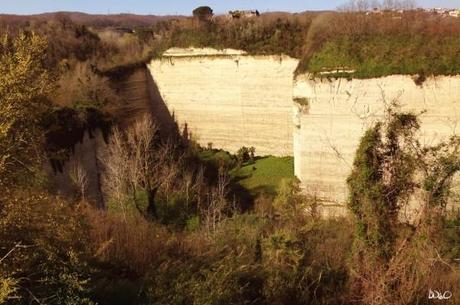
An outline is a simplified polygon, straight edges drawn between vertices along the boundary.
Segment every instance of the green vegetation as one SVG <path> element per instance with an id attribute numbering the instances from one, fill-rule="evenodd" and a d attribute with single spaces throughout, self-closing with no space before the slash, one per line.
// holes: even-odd
<path id="1" fill-rule="evenodd" d="M 35 174 L 40 166 L 39 160 L 41 156 L 36 153 L 44 140 L 38 127 L 41 117 L 49 107 L 49 101 L 48 96 L 56 89 L 53 77 L 43 64 L 46 54 L 47 43 L 45 39 L 39 35 L 23 33 L 14 38 L 6 34 L 0 37 L 0 186 L 7 185 L 14 182 L 14 177 L 20 178 L 23 173 Z M 34 154 L 36 159 L 29 157 Z M 6 176 L 10 179 L 1 179 Z"/>
<path id="2" fill-rule="evenodd" d="M 361 298 L 364 304 L 373 304 L 376 298 L 382 300 L 382 304 L 415 304 L 423 302 L 426 287 L 433 283 L 426 277 L 438 278 L 440 273 L 436 266 L 443 264 L 437 252 L 443 242 L 437 240 L 436 235 L 440 231 L 448 236 L 451 229 L 447 226 L 445 209 L 453 177 L 460 169 L 460 160 L 458 153 L 460 138 L 452 137 L 449 142 L 430 147 L 422 145 L 414 135 L 420 127 L 417 116 L 410 113 L 399 113 L 390 108 L 385 122 L 379 122 L 365 133 L 357 150 L 353 170 L 348 180 L 350 195 L 348 206 L 355 219 L 356 230 L 350 266 L 355 272 L 350 281 L 353 292 Z M 409 198 L 418 191 L 422 193 L 417 203 L 422 207 L 415 223 L 402 222 L 399 212 L 409 206 Z M 430 262 L 426 260 L 427 256 L 432 258 Z M 420 272 L 414 275 L 413 270 Z"/>
<path id="3" fill-rule="evenodd" d="M 248 190 L 253 196 L 264 194 L 271 196 L 275 196 L 276 192 L 279 187 L 282 180 L 287 179 L 294 179 L 294 161 L 293 157 L 277 157 L 269 156 L 267 157 L 260 157 L 256 158 L 254 163 L 247 162 L 240 168 L 233 169 L 230 173 L 238 182 L 242 186 Z"/>
<path id="4" fill-rule="evenodd" d="M 451 75 L 460 73 L 460 63 L 457 55 L 460 51 L 458 34 L 460 30 L 460 21 L 456 18 L 444 18 L 417 11 L 408 11 L 402 14 L 390 12 L 380 15 L 368 15 L 361 13 L 326 14 L 317 17 L 311 26 L 306 44 L 306 48 L 296 73 L 308 71 L 320 77 L 323 71 L 325 77 L 369 78 L 397 74 L 419 75 L 419 82 L 423 81 L 424 77 L 431 75 Z"/>
<path id="5" fill-rule="evenodd" d="M 284 54 L 301 59 L 296 73 L 310 72 L 317 76 L 334 77 L 361 78 L 378 77 L 393 74 L 419 75 L 417 82 L 421 83 L 428 75 L 451 75 L 460 73 L 459 48 L 460 19 L 456 18 L 445 18 L 420 11 L 407 11 L 401 14 L 389 11 L 383 14 L 366 14 L 362 12 L 285 14 L 281 13 L 264 14 L 254 18 L 230 20 L 223 16 L 215 16 L 210 19 L 212 8 L 201 7 L 195 11 L 196 18 L 165 18 L 146 26 L 144 22 L 139 22 L 140 26 L 129 28 L 125 32 L 99 27 L 90 28 L 73 22 L 70 18 L 63 15 L 49 21 L 23 23 L 22 29 L 39 33 L 53 38 L 48 47 L 46 66 L 51 67 L 62 65 L 73 68 L 75 61 L 90 63 L 97 71 L 107 72 L 110 76 L 141 65 L 153 57 L 158 57 L 167 49 L 173 47 L 213 47 L 218 49 L 231 48 L 244 50 L 251 54 Z"/>
<path id="6" fill-rule="evenodd" d="M 222 150 L 217 150 L 203 149 L 199 151 L 199 157 L 202 161 L 211 165 L 216 168 L 223 166 L 229 171 L 230 179 L 248 191 L 253 198 L 263 195 L 273 198 L 276 194 L 283 180 L 294 180 L 294 161 L 293 157 L 277 157 L 273 156 L 255 157 L 251 161 L 249 154 L 247 159 L 240 163 L 238 160 L 238 154 L 234 155 Z M 244 151 L 244 147 L 240 151 Z"/>
<path id="7" fill-rule="evenodd" d="M 451 75 L 460 73 L 460 61 L 457 55 L 460 51 L 460 40 L 459 36 L 449 37 L 431 37 L 401 34 L 379 34 L 375 35 L 364 35 L 358 38 L 348 36 L 344 36 L 325 43 L 324 47 L 314 54 L 308 64 L 308 71 L 316 74 L 326 71 L 333 71 L 339 68 L 355 71 L 348 73 L 348 77 L 366 78 L 379 77 L 396 74 L 423 75 Z M 339 74 L 332 74 L 331 77 Z"/>
<path id="8" fill-rule="evenodd" d="M 164 50 L 170 47 L 205 47 L 242 49 L 251 54 L 284 54 L 301 59 L 296 73 L 310 72 L 319 77 L 326 71 L 325 77 L 367 78 L 398 74 L 419 75 L 418 83 L 422 82 L 427 75 L 452 75 L 460 72 L 459 45 L 460 21 L 456 18 L 444 18 L 417 11 L 408 11 L 402 14 L 390 12 L 380 15 L 360 13 L 336 13 L 284 15 L 263 15 L 257 18 L 236 20 L 230 21 L 222 18 L 198 24 L 186 19 L 178 21 L 165 21 L 157 23 L 154 27 L 154 31 L 161 39 L 156 42 L 163 46 L 157 50 Z"/>
<path id="9" fill-rule="evenodd" d="M 244 50 L 251 54 L 260 54 L 264 55 L 279 54 L 284 54 L 299 58 L 301 56 L 305 38 L 308 32 L 309 26 L 315 14 L 306 13 L 297 15 L 281 14 L 263 15 L 259 17 L 251 19 L 242 19 L 229 21 L 224 17 L 219 17 L 214 21 L 197 24 L 194 20 L 187 19 L 172 21 L 164 21 L 157 23 L 154 27 L 154 31 L 160 38 L 158 42 L 162 47 L 158 49 L 164 50 L 170 47 L 211 47 L 219 49 L 227 48 L 231 48 Z"/>
<path id="10" fill-rule="evenodd" d="M 217 168 L 221 164 L 231 168 L 236 165 L 235 164 L 235 158 L 228 152 L 223 150 L 211 149 L 203 149 L 199 151 L 199 158 L 205 162 L 209 163 L 216 167 Z"/>

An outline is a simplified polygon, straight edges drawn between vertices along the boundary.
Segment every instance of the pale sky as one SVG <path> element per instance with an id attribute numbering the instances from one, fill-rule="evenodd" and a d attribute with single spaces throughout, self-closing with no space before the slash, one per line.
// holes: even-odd
<path id="1" fill-rule="evenodd" d="M 309 10 L 330 10 L 335 9 L 346 1 L 342 0 L 245 0 L 144 0 L 0 0 L 0 13 L 11 14 L 33 14 L 46 12 L 65 11 L 77 11 L 89 13 L 109 14 L 124 13 L 163 15 L 172 15 L 177 14 L 186 15 L 190 15 L 192 10 L 198 6 L 205 5 L 212 7 L 215 13 L 223 13 L 233 9 L 257 9 L 261 12 L 276 11 L 299 12 Z M 419 0 L 417 2 L 420 7 L 447 7 L 449 8 L 460 7 L 460 0 Z"/>

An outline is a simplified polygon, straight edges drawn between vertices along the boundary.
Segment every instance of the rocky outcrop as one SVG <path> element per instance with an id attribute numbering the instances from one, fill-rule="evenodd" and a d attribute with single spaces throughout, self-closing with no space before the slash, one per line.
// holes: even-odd
<path id="1" fill-rule="evenodd" d="M 166 136 L 172 136 L 177 130 L 171 115 L 168 111 L 148 70 L 145 65 L 111 77 L 111 85 L 119 98 L 117 102 L 113 102 L 110 109 L 115 119 L 117 126 L 122 130 L 129 126 L 138 119 L 146 115 L 150 115 Z M 69 196 L 79 190 L 75 182 L 75 173 L 78 168 L 85 177 L 86 183 L 85 198 L 96 205 L 103 208 L 104 204 L 101 182 L 102 167 L 104 163 L 100 159 L 106 146 L 105 140 L 102 132 L 98 126 L 93 126 L 93 130 L 82 131 L 82 138 L 74 141 L 70 141 L 70 145 L 62 146 L 70 152 L 62 162 L 53 162 L 47 168 L 57 193 L 64 196 Z M 58 135 L 57 140 L 71 135 Z"/>
<path id="2" fill-rule="evenodd" d="M 417 85 L 411 76 L 391 76 L 380 78 L 363 80 L 359 79 L 348 80 L 344 79 L 311 79 L 309 75 L 298 75 L 294 82 L 293 94 L 295 107 L 294 126 L 295 124 L 294 140 L 295 173 L 302 183 L 308 193 L 313 194 L 329 203 L 341 205 L 346 201 L 347 195 L 346 179 L 350 172 L 357 147 L 364 131 L 383 115 L 384 109 L 396 100 L 402 109 L 421 114 L 421 130 L 420 135 L 424 143 L 433 144 L 446 139 L 459 131 L 457 127 L 460 119 L 460 76 L 428 78 L 423 84 Z"/>
<path id="3" fill-rule="evenodd" d="M 242 146 L 254 146 L 258 155 L 293 155 L 292 127 L 292 83 L 293 73 L 298 63 L 296 59 L 285 56 L 251 56 L 237 50 L 173 49 L 165 53 L 162 58 L 153 60 L 149 63 L 148 67 L 166 105 L 177 121 L 182 130 L 187 123 L 187 128 L 197 142 L 203 146 L 212 143 L 213 147 L 235 152 Z"/>

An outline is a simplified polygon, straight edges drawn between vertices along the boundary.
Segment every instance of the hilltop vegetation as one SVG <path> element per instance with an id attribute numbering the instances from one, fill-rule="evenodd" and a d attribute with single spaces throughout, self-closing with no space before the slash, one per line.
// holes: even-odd
<path id="1" fill-rule="evenodd" d="M 200 21 L 192 19 L 159 22 L 154 27 L 154 32 L 159 34 L 160 39 L 159 43 L 164 44 L 164 48 L 174 47 L 213 47 L 218 49 L 227 48 L 231 48 L 244 50 L 251 54 L 285 54 L 295 57 L 300 57 L 302 53 L 302 49 L 311 23 L 316 14 L 312 13 L 296 14 L 297 15 L 283 14 L 264 14 L 257 18 L 247 19 L 230 20 L 224 17 L 218 17 L 212 21 Z"/>
<path id="2" fill-rule="evenodd" d="M 456 18 L 445 18 L 438 16 L 434 16 L 424 12 L 409 11 L 402 14 L 398 14 L 391 12 L 380 15 L 367 15 L 363 13 L 349 13 L 341 15 L 335 14 L 325 15 L 315 20 L 307 44 L 308 49 L 298 68 L 298 72 L 307 71 L 316 74 L 325 71 L 332 71 L 344 69 L 355 71 L 347 77 L 371 78 L 394 74 L 405 74 L 426 76 L 431 75 L 449 75 L 458 74 L 460 70 L 460 63 L 458 55 L 460 51 L 460 20 Z"/>
<path id="3" fill-rule="evenodd" d="M 324 72 L 329 72 L 328 76 L 339 76 L 364 78 L 385 76 L 391 74 L 403 74 L 418 75 L 422 78 L 431 75 L 451 75 L 459 73 L 460 68 L 459 57 L 460 18 L 448 17 L 415 10 L 407 10 L 402 13 L 389 10 L 378 14 L 370 14 L 358 11 L 290 14 L 280 13 L 271 13 L 263 14 L 258 17 L 234 19 L 226 16 L 218 16 L 202 18 L 185 17 L 152 19 L 148 26 L 145 22 L 149 19 L 141 18 L 138 22 L 110 23 L 112 27 L 105 27 L 97 22 L 98 16 L 94 17 L 94 23 L 85 15 L 85 25 L 76 24 L 72 19 L 81 20 L 70 14 L 57 14 L 51 19 L 47 19 L 43 16 L 14 22 L 6 28 L 13 33 L 19 28 L 37 32 L 53 38 L 49 45 L 48 60 L 51 65 L 55 65 L 65 58 L 67 65 L 69 60 L 74 59 L 90 63 L 101 71 L 109 71 L 113 68 L 145 62 L 172 47 L 196 47 L 231 48 L 244 50 L 251 54 L 284 54 L 301 59 L 296 73 L 309 72 L 317 76 Z M 8 16 L 0 18 L 4 23 L 8 23 Z M 127 25 L 123 28 L 117 28 L 116 25 Z M 346 74 L 336 73 L 346 69 Z"/>
<path id="4" fill-rule="evenodd" d="M 306 13 L 290 15 L 276 14 L 244 19 L 230 20 L 223 17 L 217 17 L 212 21 L 201 21 L 188 19 L 159 22 L 154 27 L 154 32 L 159 34 L 158 44 L 163 45 L 159 50 L 164 50 L 170 47 L 205 47 L 242 49 L 251 54 L 285 54 L 301 60 L 296 73 L 309 72 L 317 76 L 324 72 L 332 72 L 329 76 L 339 76 L 365 78 L 378 77 L 393 74 L 405 74 L 425 76 L 432 75 L 451 75 L 460 73 L 459 53 L 460 19 L 435 15 L 423 11 L 409 10 L 404 12 L 386 11 L 381 14 L 368 14 L 364 12 L 318 13 Z M 347 74 L 333 73 L 338 70 L 349 70 Z"/>

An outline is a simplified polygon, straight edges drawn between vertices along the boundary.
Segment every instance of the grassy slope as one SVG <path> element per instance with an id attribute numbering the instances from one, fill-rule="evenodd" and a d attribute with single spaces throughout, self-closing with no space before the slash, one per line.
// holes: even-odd
<path id="1" fill-rule="evenodd" d="M 252 164 L 246 164 L 239 169 L 235 169 L 231 171 L 231 175 L 237 180 L 239 184 L 245 188 L 254 196 L 256 196 L 263 193 L 267 195 L 274 196 L 280 183 L 284 179 L 294 179 L 294 161 L 293 157 L 277 157 L 269 156 L 259 158 Z"/>
<path id="2" fill-rule="evenodd" d="M 232 155 L 225 151 L 219 150 L 201 150 L 199 154 L 200 159 L 211 164 L 217 168 L 222 161 L 229 169 L 230 176 L 233 180 L 245 189 L 254 197 L 263 194 L 271 196 L 276 196 L 276 191 L 282 179 L 294 179 L 294 161 L 293 157 L 277 157 L 271 156 L 257 157 L 254 163 L 247 162 L 240 168 L 237 167 L 236 161 Z"/>

